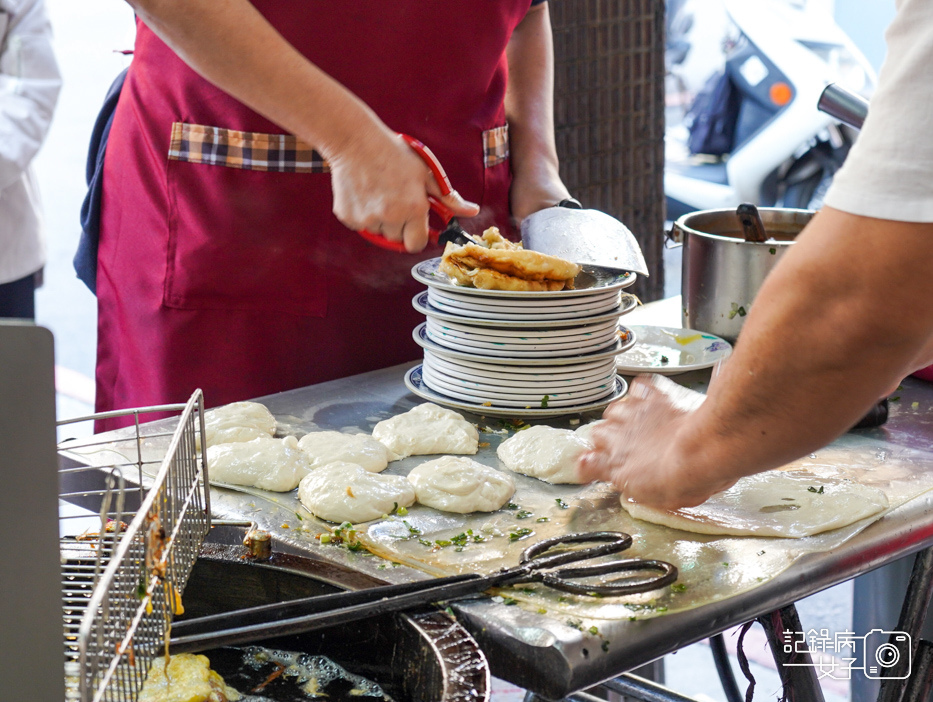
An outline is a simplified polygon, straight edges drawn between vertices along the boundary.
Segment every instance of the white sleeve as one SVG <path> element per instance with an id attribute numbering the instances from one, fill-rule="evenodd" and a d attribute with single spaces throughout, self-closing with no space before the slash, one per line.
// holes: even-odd
<path id="1" fill-rule="evenodd" d="M 825 203 L 833 208 L 858 215 L 891 220 L 917 222 L 933 222 L 933 3 L 929 0 L 899 0 L 897 14 L 886 33 L 888 52 L 879 74 L 878 89 L 872 97 L 868 116 L 856 142 L 826 195 Z"/>
<path id="2" fill-rule="evenodd" d="M 61 77 L 51 44 L 51 28 L 42 0 L 0 0 L 0 192 L 18 180 L 34 158 L 47 134 L 61 87 Z"/>

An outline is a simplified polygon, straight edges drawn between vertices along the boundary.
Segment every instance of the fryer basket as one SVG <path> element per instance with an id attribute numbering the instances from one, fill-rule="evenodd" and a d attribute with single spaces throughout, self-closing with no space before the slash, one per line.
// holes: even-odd
<path id="1" fill-rule="evenodd" d="M 204 440 L 203 395 L 198 389 L 186 403 L 105 413 L 63 421 L 60 425 L 119 416 L 133 416 L 133 430 L 72 441 L 58 445 L 63 456 L 79 456 L 78 460 L 63 459 L 60 478 L 62 586 L 65 657 L 66 699 L 84 702 L 136 700 L 152 660 L 163 653 L 172 614 L 181 602 L 184 587 L 211 524 Z M 139 415 L 179 413 L 177 420 L 141 423 Z M 79 535 L 74 533 L 88 520 L 87 509 L 97 513 L 93 525 Z M 96 458 L 87 464 L 79 457 L 92 455 Z M 101 456 L 107 456 L 106 465 L 100 465 Z"/>

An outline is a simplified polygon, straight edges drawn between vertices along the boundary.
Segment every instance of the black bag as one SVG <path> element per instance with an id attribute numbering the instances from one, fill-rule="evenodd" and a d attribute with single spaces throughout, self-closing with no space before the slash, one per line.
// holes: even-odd
<path id="1" fill-rule="evenodd" d="M 81 209 L 80 218 L 82 229 L 77 251 L 73 261 L 78 278 L 84 282 L 91 291 L 96 294 L 97 259 L 99 235 L 104 155 L 116 107 L 128 69 L 124 69 L 117 77 L 109 89 L 103 105 L 95 122 L 91 137 L 86 167 L 87 193 Z"/>
<path id="2" fill-rule="evenodd" d="M 688 148 L 692 154 L 704 154 L 718 156 L 730 153 L 733 147 L 740 106 L 739 94 L 727 73 L 723 71 L 712 76 L 698 94 L 686 116 L 685 121 L 689 131 Z"/>

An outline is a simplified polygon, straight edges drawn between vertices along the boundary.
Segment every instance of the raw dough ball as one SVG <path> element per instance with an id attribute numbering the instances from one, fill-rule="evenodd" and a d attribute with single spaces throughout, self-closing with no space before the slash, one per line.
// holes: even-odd
<path id="1" fill-rule="evenodd" d="M 209 481 L 214 482 L 255 487 L 276 492 L 286 492 L 294 489 L 311 468 L 309 457 L 299 449 L 296 437 L 277 439 L 265 437 L 246 442 L 227 443 L 209 446 L 207 452 Z"/>
<path id="2" fill-rule="evenodd" d="M 446 456 L 419 465 L 409 473 L 408 479 L 415 488 L 417 502 L 439 510 L 456 513 L 489 512 L 500 509 L 514 494 L 515 488 L 512 479 L 500 471 L 465 457 Z"/>
<path id="3" fill-rule="evenodd" d="M 558 429 L 543 425 L 536 425 L 527 429 L 523 429 L 499 445 L 497 452 L 498 457 L 509 470 L 553 483 L 578 484 L 582 482 L 577 475 L 575 465 L 577 457 L 584 451 L 593 447 L 588 438 L 568 429 Z"/>
<path id="4" fill-rule="evenodd" d="M 380 472 L 387 467 L 391 453 L 385 445 L 368 435 L 362 434 L 346 434 L 336 431 L 321 431 L 308 434 L 298 441 L 298 447 L 309 455 L 312 469 L 337 461 L 341 461 L 358 464 L 370 472 Z"/>
<path id="5" fill-rule="evenodd" d="M 264 405 L 254 402 L 237 402 L 205 411 L 205 430 L 208 446 L 225 443 L 251 441 L 258 438 L 273 437 L 276 427 L 276 421 L 273 415 Z"/>
<path id="6" fill-rule="evenodd" d="M 732 487 L 711 497 L 700 506 L 669 511 L 656 509 L 623 499 L 621 504 L 634 518 L 678 529 L 704 534 L 745 536 L 804 537 L 846 526 L 866 517 L 878 514 L 888 506 L 887 498 L 881 490 L 863 485 L 830 472 L 818 474 L 807 470 L 774 470 L 742 478 Z"/>
<path id="7" fill-rule="evenodd" d="M 600 419 L 581 426 L 574 430 L 574 433 L 591 444 L 590 448 L 592 448 L 592 431 L 598 426 L 605 423 L 607 420 Z"/>
<path id="8" fill-rule="evenodd" d="M 300 483 L 298 493 L 301 503 L 316 516 L 329 521 L 341 523 L 346 521 L 354 523 L 369 521 L 390 513 L 397 507 L 408 507 L 415 502 L 415 490 L 405 477 L 373 473 L 356 464 L 338 461 L 310 472 Z"/>
<path id="9" fill-rule="evenodd" d="M 477 454 L 479 433 L 476 428 L 459 414 L 431 403 L 424 403 L 407 412 L 377 423 L 373 430 L 373 437 L 380 441 L 396 455 L 398 459 L 413 455 L 440 454 Z"/>

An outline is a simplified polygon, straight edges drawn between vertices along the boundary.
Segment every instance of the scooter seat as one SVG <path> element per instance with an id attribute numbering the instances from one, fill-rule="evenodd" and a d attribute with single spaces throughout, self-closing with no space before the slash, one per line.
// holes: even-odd
<path id="1" fill-rule="evenodd" d="M 706 181 L 712 183 L 723 185 L 728 185 L 728 179 L 725 162 L 720 160 L 713 162 L 698 162 L 694 160 L 679 162 L 668 162 L 665 166 L 668 173 L 674 173 L 684 177 Z"/>

